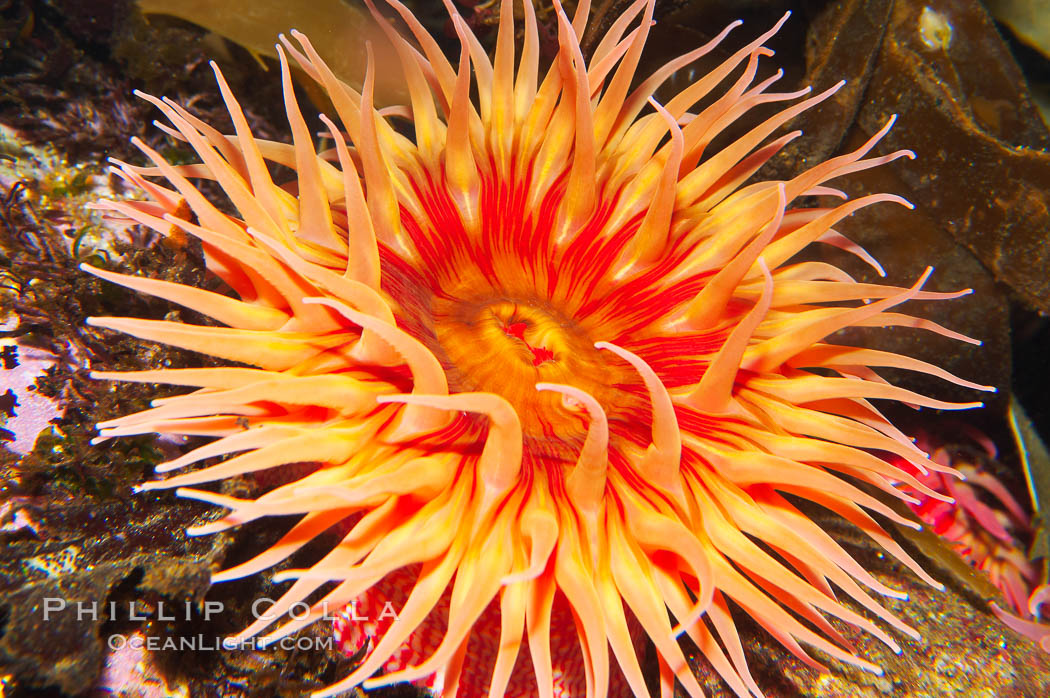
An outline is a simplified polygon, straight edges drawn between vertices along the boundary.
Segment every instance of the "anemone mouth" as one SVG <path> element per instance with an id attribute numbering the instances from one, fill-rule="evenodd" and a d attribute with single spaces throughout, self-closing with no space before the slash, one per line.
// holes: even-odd
<path id="1" fill-rule="evenodd" d="M 525 197 L 530 168 L 519 166 L 503 172 L 481 171 L 475 226 L 447 213 L 456 208 L 456 192 L 424 176 L 411 188 L 420 194 L 421 205 L 418 211 L 402 210 L 402 222 L 410 232 L 413 254 L 384 260 L 383 287 L 397 306 L 397 323 L 429 349 L 441 362 L 452 394 L 488 393 L 501 396 L 513 407 L 523 431 L 525 468 L 544 464 L 569 465 L 575 462 L 591 419 L 585 406 L 569 395 L 536 390 L 538 384 L 571 385 L 596 399 L 611 425 L 609 447 L 624 452 L 644 447 L 651 415 L 644 383 L 635 370 L 594 345 L 623 332 L 624 322 L 616 306 L 624 300 L 615 296 L 614 272 L 630 268 L 619 259 L 630 236 L 641 222 L 641 215 L 613 223 L 614 240 L 607 240 L 602 227 L 609 225 L 619 194 L 603 199 L 592 220 L 568 244 L 553 235 L 566 192 L 563 179 L 545 192 L 532 211 Z M 638 286 L 652 292 L 650 278 Z M 656 303 L 657 314 L 668 309 L 664 303 Z M 685 366 L 696 369 L 696 363 L 685 359 Z"/>
<path id="2" fill-rule="evenodd" d="M 611 366 L 594 346 L 594 341 L 578 323 L 558 311 L 550 302 L 537 299 L 514 299 L 472 293 L 469 298 L 445 297 L 434 300 L 430 319 L 437 344 L 450 365 L 448 371 L 450 392 L 492 392 L 503 397 L 514 407 L 533 452 L 542 444 L 566 444 L 566 448 L 544 449 L 547 454 L 570 459 L 572 450 L 568 445 L 581 441 L 586 434 L 587 416 L 582 407 L 557 395 L 536 390 L 536 383 L 571 383 L 597 397 L 608 413 L 621 414 L 627 409 L 611 384 L 625 378 L 617 367 Z"/>

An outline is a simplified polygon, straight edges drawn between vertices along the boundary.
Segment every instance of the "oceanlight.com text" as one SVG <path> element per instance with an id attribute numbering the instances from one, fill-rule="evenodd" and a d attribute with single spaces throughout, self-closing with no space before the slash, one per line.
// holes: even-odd
<path id="1" fill-rule="evenodd" d="M 107 645 L 110 650 L 117 651 L 127 648 L 138 650 L 143 649 L 151 652 L 166 651 L 188 651 L 201 652 L 227 650 L 253 650 L 278 648 L 288 651 L 332 651 L 335 647 L 334 637 L 286 637 L 264 645 L 259 638 L 250 638 L 240 641 L 214 636 L 200 634 L 192 636 L 164 636 L 134 634 L 110 634 L 107 639 Z"/>

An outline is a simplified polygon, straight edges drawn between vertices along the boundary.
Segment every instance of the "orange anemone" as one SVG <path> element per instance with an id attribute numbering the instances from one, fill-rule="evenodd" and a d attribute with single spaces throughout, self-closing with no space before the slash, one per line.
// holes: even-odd
<path id="1" fill-rule="evenodd" d="M 199 238 L 208 268 L 234 295 L 84 267 L 99 277 L 203 313 L 225 327 L 125 318 L 92 318 L 90 324 L 218 357 L 240 366 L 96 374 L 97 378 L 191 386 L 195 392 L 156 401 L 154 408 L 100 424 L 102 438 L 154 432 L 213 437 L 213 441 L 157 468 L 170 477 L 143 485 L 225 507 L 226 515 L 189 532 L 213 534 L 265 516 L 301 516 L 280 541 L 254 559 L 214 575 L 217 582 L 257 573 L 283 561 L 324 530 L 342 524 L 346 537 L 314 566 L 275 575 L 294 582 L 270 611 L 277 616 L 326 588 L 308 617 L 289 620 L 265 638 L 290 634 L 408 569 L 414 575 L 399 615 L 351 675 L 318 695 L 437 676 L 444 694 L 455 694 L 473 627 L 489 605 L 498 608 L 500 630 L 487 695 L 503 696 L 516 663 L 531 668 L 541 697 L 553 695 L 552 636 L 574 638 L 587 696 L 605 696 L 619 671 L 636 696 L 649 695 L 630 633 L 639 626 L 655 647 L 665 696 L 677 681 L 689 696 L 703 695 L 678 641 L 686 633 L 738 696 L 758 695 L 730 614 L 730 599 L 803 661 L 820 667 L 801 645 L 873 672 L 826 619 L 834 617 L 899 647 L 879 624 L 835 599 L 833 587 L 903 634 L 917 635 L 866 593 L 904 596 L 880 583 L 783 495 L 811 500 L 850 520 L 931 585 L 936 585 L 867 512 L 910 524 L 854 482 L 909 500 L 896 484 L 944 498 L 868 450 L 890 451 L 920 469 L 943 470 L 891 425 L 868 400 L 887 399 L 947 410 L 974 406 L 942 402 L 887 384 L 874 368 L 908 368 L 982 390 L 927 363 L 892 353 L 831 344 L 825 338 L 848 326 L 905 326 L 961 337 L 931 322 L 892 311 L 908 299 L 949 299 L 965 294 L 923 292 L 929 270 L 910 289 L 858 282 L 831 264 L 791 260 L 814 241 L 835 245 L 879 265 L 832 227 L 857 209 L 880 202 L 909 203 L 886 193 L 849 200 L 826 182 L 912 153 L 867 157 L 894 119 L 855 152 L 832 158 L 786 181 L 753 181 L 752 175 L 799 131 L 766 140 L 791 118 L 835 93 L 770 92 L 778 76 L 754 82 L 770 29 L 661 105 L 652 94 L 671 74 L 711 50 L 730 30 L 645 77 L 635 73 L 654 16 L 652 0 L 631 4 L 585 61 L 580 46 L 589 4 L 581 1 L 572 21 L 557 7 L 559 53 L 541 76 L 537 19 L 530 1 L 523 4 L 524 40 L 517 60 L 512 2 L 502 1 L 494 61 L 448 3 L 463 48 L 454 66 L 403 4 L 388 0 L 412 38 L 375 13 L 399 55 L 411 105 L 381 112 L 373 105 L 374 62 L 359 93 L 336 79 L 301 33 L 281 40 L 280 65 L 293 144 L 256 140 L 219 70 L 214 70 L 236 132 L 225 136 L 174 102 L 145 95 L 170 121 L 167 131 L 193 148 L 201 163 L 175 166 L 138 140 L 152 167 L 116 163 L 116 171 L 149 200 L 101 202 L 101 208 L 162 232 Z M 323 116 L 335 148 L 319 155 L 293 95 L 287 53 L 328 93 L 342 127 Z M 190 487 L 305 461 L 321 466 L 252 500 Z M 439 641 L 420 662 L 373 677 L 440 604 L 446 604 Z M 757 105 L 794 102 L 717 151 L 712 140 Z M 190 180 L 216 181 L 238 215 L 210 202 Z M 571 608 L 572 628 L 551 628 L 554 599 Z M 298 180 L 281 186 L 271 178 L 270 162 L 294 169 Z M 273 622 L 268 614 L 237 637 L 257 636 Z M 817 208 L 792 207 L 800 196 L 830 202 Z M 408 116 L 412 138 L 394 121 Z"/>

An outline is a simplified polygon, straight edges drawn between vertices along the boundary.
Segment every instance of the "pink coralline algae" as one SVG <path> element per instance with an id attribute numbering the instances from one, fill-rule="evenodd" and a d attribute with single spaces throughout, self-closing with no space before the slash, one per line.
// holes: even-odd
<path id="1" fill-rule="evenodd" d="M 38 348 L 21 345 L 14 339 L 0 340 L 0 346 L 4 359 L 0 366 L 0 428 L 2 437 L 9 449 L 19 455 L 24 455 L 32 451 L 37 437 L 55 419 L 62 416 L 64 409 L 60 404 L 36 391 L 33 387 L 37 380 L 47 369 L 55 364 L 55 356 Z M 16 317 L 0 323 L 0 329 L 13 328 L 17 323 Z"/>

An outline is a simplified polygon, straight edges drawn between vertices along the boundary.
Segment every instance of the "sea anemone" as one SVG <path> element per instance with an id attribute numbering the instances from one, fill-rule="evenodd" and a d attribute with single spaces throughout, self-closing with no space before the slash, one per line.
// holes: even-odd
<path id="1" fill-rule="evenodd" d="M 909 505 L 916 515 L 936 533 L 947 540 L 961 556 L 977 569 L 987 574 L 991 583 L 1002 591 L 1010 608 L 1023 613 L 1029 596 L 1038 579 L 1038 570 L 1027 558 L 1021 540 L 1030 536 L 1031 526 L 1028 515 L 1002 482 L 980 463 L 984 458 L 995 459 L 997 454 L 994 444 L 985 437 L 980 438 L 983 454 L 947 448 L 924 433 L 916 438 L 917 445 L 931 453 L 932 460 L 955 470 L 966 478 L 962 483 L 942 472 L 919 473 L 908 463 L 893 458 L 899 467 L 916 475 L 919 480 L 934 490 L 951 497 L 952 501 L 934 499 L 918 492 L 914 493 L 918 502 Z"/>
<path id="2" fill-rule="evenodd" d="M 891 458 L 901 469 L 910 472 L 931 489 L 951 497 L 953 501 L 934 499 L 920 492 L 913 492 L 917 501 L 909 505 L 919 518 L 949 543 L 964 560 L 988 576 L 990 582 L 1003 593 L 1009 612 L 994 603 L 989 604 L 994 614 L 1007 626 L 1037 642 L 1046 651 L 1050 652 L 1050 625 L 1039 622 L 1041 607 L 1050 601 L 1050 585 L 1039 585 L 1040 573 L 1038 566 L 1029 559 L 1026 551 L 1032 535 L 1032 523 L 1027 513 L 1005 485 L 983 463 L 997 459 L 997 449 L 989 438 L 977 431 L 971 436 L 984 453 L 965 447 L 947 447 L 926 433 L 917 434 L 916 444 L 931 453 L 931 459 L 958 472 L 966 479 L 962 483 L 943 472 L 919 473 L 912 465 L 897 458 Z"/>
<path id="3" fill-rule="evenodd" d="M 305 598 L 315 602 L 309 615 L 289 621 L 263 639 L 282 638 L 371 590 L 403 590 L 399 611 L 351 675 L 318 695 L 430 677 L 449 696 L 473 660 L 467 644 L 485 610 L 499 618 L 491 666 L 485 669 L 488 696 L 503 696 L 517 664 L 534 674 L 539 696 L 551 696 L 564 671 L 574 671 L 574 695 L 605 696 L 619 674 L 636 696 L 649 696 L 632 633 L 653 642 L 665 696 L 678 681 L 690 696 L 703 695 L 678 639 L 686 633 L 737 695 L 761 694 L 748 670 L 730 601 L 808 665 L 822 667 L 801 645 L 877 673 L 827 620 L 835 617 L 900 649 L 881 625 L 837 599 L 833 587 L 898 631 L 918 635 L 868 595 L 905 596 L 879 582 L 792 502 L 809 499 L 853 523 L 924 580 L 939 587 L 867 512 L 913 526 L 869 490 L 911 501 L 897 484 L 945 498 L 869 450 L 894 453 L 920 470 L 944 470 L 890 424 L 869 399 L 948 409 L 976 406 L 934 400 L 883 381 L 878 366 L 915 370 L 981 389 L 930 364 L 897 354 L 828 343 L 826 337 L 850 326 L 905 326 L 966 339 L 936 324 L 890 310 L 905 301 L 965 295 L 922 291 L 929 269 L 909 289 L 858 282 L 831 264 L 791 259 L 813 242 L 825 242 L 879 265 L 832 226 L 862 207 L 905 199 L 885 193 L 850 200 L 827 181 L 912 154 L 906 150 L 867 158 L 894 119 L 856 151 L 829 159 L 786 181 L 752 181 L 752 175 L 799 132 L 766 139 L 794 116 L 830 97 L 839 85 L 789 105 L 715 151 L 709 145 L 754 107 L 799 99 L 808 92 L 769 92 L 781 73 L 755 83 L 764 43 L 784 20 L 660 105 L 652 96 L 667 78 L 711 50 L 730 30 L 645 77 L 635 75 L 652 22 L 654 1 L 637 0 L 610 27 L 586 61 L 580 46 L 589 4 L 581 1 L 571 21 L 557 4 L 558 54 L 541 80 L 538 22 L 530 1 L 523 4 L 524 39 L 517 62 L 513 3 L 503 0 L 493 61 L 450 3 L 446 3 L 462 47 L 455 66 L 406 7 L 388 0 L 415 42 L 371 8 L 400 56 L 410 107 L 376 110 L 372 59 L 360 94 L 335 78 L 304 35 L 294 31 L 278 50 L 292 144 L 256 140 L 218 68 L 214 70 L 236 132 L 225 136 L 170 100 L 147 96 L 202 162 L 175 166 L 137 139 L 152 168 L 116 162 L 116 171 L 149 200 L 101 202 L 102 208 L 160 232 L 199 239 L 208 269 L 237 296 L 85 267 L 99 277 L 200 312 L 226 327 L 129 318 L 92 318 L 89 324 L 236 362 L 238 366 L 95 374 L 98 378 L 197 387 L 197 391 L 156 401 L 150 410 L 100 423 L 100 439 L 154 432 L 216 439 L 156 468 L 165 474 L 224 455 L 230 458 L 143 485 L 227 508 L 226 515 L 189 533 L 217 533 L 266 516 L 301 517 L 280 540 L 255 558 L 214 575 L 216 583 L 256 573 L 280 563 L 328 528 L 342 532 L 342 541 L 309 568 L 281 571 L 273 579 L 295 581 L 268 613 L 236 637 L 254 637 Z M 328 93 L 342 126 L 322 115 L 334 148 L 319 154 L 294 98 L 287 53 Z M 253 500 L 189 487 L 276 468 L 289 470 L 286 480 Z M 387 665 L 414 633 L 436 638 L 416 663 Z M 217 182 L 237 215 L 208 200 L 192 178 Z M 280 186 L 271 179 L 271 162 L 293 169 L 298 179 Z M 792 207 L 801 196 L 827 205 Z"/>
<path id="4" fill-rule="evenodd" d="M 1023 606 L 1017 610 L 1018 616 L 999 608 L 997 604 L 991 603 L 992 611 L 1002 622 L 1016 632 L 1037 643 L 1043 651 L 1050 653 L 1050 622 L 1039 622 L 1040 616 L 1048 616 L 1041 610 L 1045 606 L 1050 605 L 1050 584 L 1043 584 L 1034 588 Z"/>

